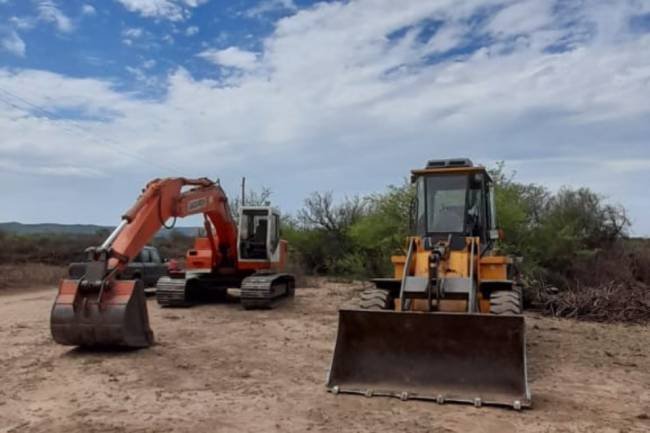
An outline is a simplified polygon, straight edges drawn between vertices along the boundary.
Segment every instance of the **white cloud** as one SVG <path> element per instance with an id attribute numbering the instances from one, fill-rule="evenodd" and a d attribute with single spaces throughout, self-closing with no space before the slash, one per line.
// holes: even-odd
<path id="1" fill-rule="evenodd" d="M 195 26 L 189 26 L 185 31 L 185 35 L 189 37 L 195 35 L 199 32 L 199 27 Z"/>
<path id="2" fill-rule="evenodd" d="M 251 18 L 256 18 L 262 16 L 271 12 L 282 11 L 296 11 L 297 7 L 293 0 L 262 0 L 255 6 L 248 9 L 244 12 L 244 15 Z"/>
<path id="3" fill-rule="evenodd" d="M 26 52 L 26 44 L 14 30 L 5 30 L 4 33 L 0 27 L 0 47 L 3 50 L 13 54 L 20 57 L 24 57 Z"/>
<path id="4" fill-rule="evenodd" d="M 508 35 L 533 32 L 552 24 L 554 20 L 551 1 L 528 0 L 523 2 L 516 2 L 504 8 L 496 14 L 488 24 L 488 29 L 493 32 L 504 35 Z"/>
<path id="5" fill-rule="evenodd" d="M 151 69 L 156 66 L 157 62 L 152 59 L 142 62 L 138 67 L 134 67 L 128 66 L 125 68 L 134 78 L 137 81 L 142 85 L 149 87 L 156 87 L 162 85 L 161 81 L 159 77 L 150 73 Z"/>
<path id="6" fill-rule="evenodd" d="M 85 15 L 90 15 L 88 16 L 96 15 L 96 10 L 92 5 L 88 4 L 84 4 L 82 7 L 82 14 Z"/>
<path id="7" fill-rule="evenodd" d="M 134 78 L 140 84 L 148 87 L 152 87 L 160 85 L 160 81 L 157 77 L 152 75 L 148 75 L 146 71 L 148 69 L 143 65 L 140 67 L 132 67 L 128 66 L 125 68 Z"/>
<path id="8" fill-rule="evenodd" d="M 189 15 L 189 9 L 198 7 L 209 0 L 117 0 L 128 10 L 132 12 L 136 12 L 146 17 L 176 21 L 181 21 L 186 19 Z"/>
<path id="9" fill-rule="evenodd" d="M 98 178 L 107 176 L 99 170 L 81 166 L 64 165 L 53 165 L 49 164 L 43 165 L 39 165 L 27 164 L 9 159 L 0 159 L 0 169 L 9 172 L 31 175 L 36 175 L 62 177 Z"/>
<path id="10" fill-rule="evenodd" d="M 230 47 L 222 50 L 208 49 L 198 54 L 198 56 L 218 65 L 251 71 L 257 67 L 257 54 L 253 52 L 242 50 L 236 47 Z"/>
<path id="11" fill-rule="evenodd" d="M 36 20 L 30 17 L 20 17 L 14 16 L 9 19 L 9 22 L 16 28 L 22 30 L 30 30 L 36 26 Z"/>
<path id="12" fill-rule="evenodd" d="M 126 45 L 133 45 L 135 40 L 137 40 L 141 38 L 145 35 L 145 31 L 141 28 L 127 28 L 122 30 L 121 34 L 122 38 L 122 42 Z"/>
<path id="13" fill-rule="evenodd" d="M 60 32 L 69 32 L 73 30 L 73 25 L 71 20 L 60 10 L 55 2 L 51 0 L 39 0 L 37 6 L 39 19 L 43 21 L 53 23 Z"/>
<path id="14" fill-rule="evenodd" d="M 133 39 L 141 37 L 144 33 L 144 30 L 141 28 L 127 28 L 122 31 L 122 36 L 126 38 L 130 38 Z"/>
<path id="15" fill-rule="evenodd" d="M 436 2 L 360 0 L 353 2 L 321 3 L 280 20 L 258 54 L 235 47 L 206 49 L 198 55 L 213 63 L 235 69 L 234 78 L 196 79 L 187 71 L 177 68 L 166 80 L 167 93 L 159 100 L 143 100 L 115 90 L 111 82 L 94 79 L 82 80 L 39 71 L 0 71 L 0 87 L 54 111 L 74 106 L 83 112 L 85 133 L 70 132 L 71 118 L 49 120 L 30 112 L 0 105 L 0 158 L 35 161 L 30 165 L 85 167 L 121 175 L 133 186 L 145 181 L 142 174 L 197 176 L 216 173 L 228 185 L 235 185 L 239 176 L 253 172 L 259 183 L 273 187 L 282 208 L 295 208 L 312 189 L 365 193 L 402 180 L 410 168 L 419 167 L 429 158 L 464 155 L 483 163 L 502 159 L 519 171 L 519 179 L 557 187 L 563 184 L 587 185 L 629 208 L 639 233 L 650 234 L 645 193 L 650 155 L 646 137 L 650 136 L 650 57 L 640 54 L 650 52 L 650 34 L 630 34 L 629 18 L 640 11 L 635 2 L 602 3 L 586 1 L 558 17 L 556 12 L 528 2 L 519 3 L 542 16 L 530 18 L 521 10 L 501 8 L 491 16 L 482 16 L 500 1 L 441 0 Z M 157 171 L 141 160 L 120 152 L 151 156 L 152 161 L 181 170 Z M 424 22 L 442 22 L 440 28 L 424 38 Z M 144 63 L 131 71 L 136 79 L 148 80 Z M 608 14 L 593 11 L 596 3 L 612 10 Z M 444 57 L 444 52 L 457 48 L 458 55 Z M 0 209 L 0 219 L 9 219 L 8 211 Z"/>

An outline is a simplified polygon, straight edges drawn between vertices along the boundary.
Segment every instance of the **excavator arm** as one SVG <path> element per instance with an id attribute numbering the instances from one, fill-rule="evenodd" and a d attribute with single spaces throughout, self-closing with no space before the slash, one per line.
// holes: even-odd
<path id="1" fill-rule="evenodd" d="M 51 316 L 51 329 L 54 340 L 60 344 L 88 346 L 119 346 L 146 347 L 153 343 L 153 334 L 149 327 L 148 315 L 141 281 L 118 280 L 116 276 L 156 234 L 169 218 L 180 218 L 199 213 L 204 214 L 206 228 L 212 250 L 213 268 L 225 261 L 233 264 L 237 259 L 237 225 L 232 217 L 226 195 L 220 186 L 208 179 L 164 178 L 149 182 L 135 203 L 122 217 L 122 221 L 100 246 L 87 249 L 89 260 L 86 273 L 80 280 L 62 279 Z"/>
<path id="2" fill-rule="evenodd" d="M 108 252 L 110 259 L 107 266 L 109 270 L 120 269 L 137 254 L 148 243 L 170 218 L 181 218 L 191 215 L 202 213 L 216 230 L 211 237 L 213 248 L 213 266 L 217 265 L 223 260 L 234 261 L 237 257 L 237 225 L 231 214 L 226 195 L 219 185 L 206 178 L 194 179 L 176 178 L 154 179 L 146 187 L 136 202 L 122 217 L 121 223 L 95 253 Z M 189 186 L 194 187 L 186 191 L 181 190 Z"/>

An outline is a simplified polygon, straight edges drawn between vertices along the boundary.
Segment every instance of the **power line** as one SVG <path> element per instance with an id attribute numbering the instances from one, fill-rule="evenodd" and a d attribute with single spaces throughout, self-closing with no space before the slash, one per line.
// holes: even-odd
<path id="1" fill-rule="evenodd" d="M 167 171 L 182 173 L 177 167 L 169 166 L 154 162 L 139 155 L 125 150 L 114 140 L 108 138 L 96 136 L 90 131 L 75 121 L 56 114 L 37 104 L 32 102 L 1 87 L 0 88 L 0 100 L 11 107 L 19 110 L 24 111 L 26 107 L 22 107 L 7 99 L 7 97 L 17 100 L 30 107 L 38 114 L 53 122 L 60 121 L 65 121 L 65 124 L 58 124 L 61 128 L 72 134 L 80 132 L 84 133 L 90 140 L 100 144 L 104 144 L 109 149 L 117 153 L 143 162 L 153 167 Z M 77 132 L 73 131 L 69 127 L 75 128 Z"/>

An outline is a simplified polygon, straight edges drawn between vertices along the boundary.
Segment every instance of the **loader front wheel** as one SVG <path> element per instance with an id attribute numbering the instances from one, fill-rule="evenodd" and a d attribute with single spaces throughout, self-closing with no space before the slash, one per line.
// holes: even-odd
<path id="1" fill-rule="evenodd" d="M 498 315 L 514 315 L 522 313 L 522 295 L 516 290 L 506 290 L 502 291 L 496 291 L 491 294 L 490 299 L 490 313 Z"/>
<path id="2" fill-rule="evenodd" d="M 387 310 L 392 309 L 393 304 L 393 300 L 390 292 L 386 290 L 373 288 L 374 289 L 367 289 L 362 292 L 360 298 L 360 308 L 370 310 Z"/>

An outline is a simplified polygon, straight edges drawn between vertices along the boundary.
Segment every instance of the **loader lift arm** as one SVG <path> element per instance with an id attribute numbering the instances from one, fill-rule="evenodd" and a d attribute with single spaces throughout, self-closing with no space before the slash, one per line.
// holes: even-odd
<path id="1" fill-rule="evenodd" d="M 153 334 L 149 327 L 148 314 L 140 281 L 117 280 L 116 276 L 141 249 L 150 241 L 169 218 L 179 218 L 200 213 L 204 214 L 206 231 L 211 244 L 213 265 L 235 266 L 237 258 L 237 225 L 232 217 L 225 192 L 219 185 L 208 179 L 164 178 L 149 182 L 133 206 L 122 217 L 122 222 L 108 237 L 101 246 L 87 249 L 89 260 L 86 275 L 79 280 L 62 280 L 51 316 L 51 329 L 54 340 L 61 344 L 83 346 L 117 346 L 146 347 L 153 343 Z M 212 225 L 217 232 L 212 233 Z M 183 191 L 186 186 L 192 188 Z"/>

